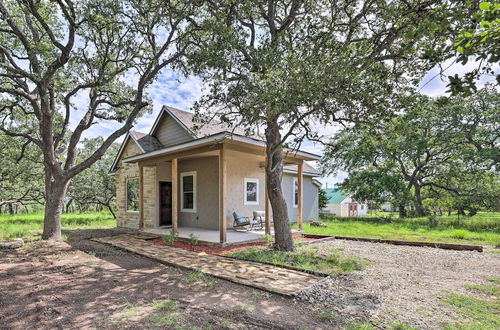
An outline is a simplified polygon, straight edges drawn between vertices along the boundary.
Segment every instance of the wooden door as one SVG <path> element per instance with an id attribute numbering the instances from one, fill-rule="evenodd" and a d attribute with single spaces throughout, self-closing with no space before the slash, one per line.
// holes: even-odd
<path id="1" fill-rule="evenodd" d="M 160 219 L 159 226 L 171 226 L 172 224 L 172 182 L 160 182 Z"/>

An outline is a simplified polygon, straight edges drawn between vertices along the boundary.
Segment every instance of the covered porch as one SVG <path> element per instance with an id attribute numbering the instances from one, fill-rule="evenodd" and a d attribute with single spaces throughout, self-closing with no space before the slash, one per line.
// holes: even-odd
<path id="1" fill-rule="evenodd" d="M 265 184 L 267 180 L 265 170 L 266 159 L 264 143 L 252 139 L 239 137 L 224 133 L 171 147 L 131 157 L 123 161 L 137 164 L 139 169 L 139 228 L 147 232 L 164 235 L 176 230 L 179 238 L 188 239 L 195 237 L 202 243 L 225 245 L 255 241 L 259 241 L 264 235 L 272 235 L 272 228 L 271 224 L 272 214 Z M 168 212 L 172 217 L 167 226 L 159 220 L 161 209 L 158 187 L 154 199 L 155 214 L 151 216 L 151 198 L 149 194 L 145 199 L 145 183 L 149 178 L 150 169 L 155 168 L 155 174 L 160 167 L 168 169 L 169 176 L 166 180 L 171 187 L 171 204 Z M 292 153 L 286 152 L 284 156 L 285 164 L 293 164 L 297 166 L 297 224 L 300 232 L 302 226 L 303 165 L 304 160 L 312 160 L 309 154 Z M 251 211 L 265 211 L 265 227 L 259 231 L 233 231 L 233 212 L 242 210 L 248 217 L 252 215 Z M 257 205 L 249 206 L 243 202 L 243 182 L 247 177 L 259 179 L 261 192 Z M 192 184 L 199 187 L 190 195 L 185 196 L 182 187 L 184 174 L 188 171 L 196 173 Z M 191 210 L 185 210 L 183 198 L 192 198 L 194 206 Z M 209 174 L 203 167 L 209 162 L 202 159 L 210 159 L 213 168 Z M 194 163 L 198 163 L 199 168 L 193 168 L 187 165 Z M 156 177 L 153 184 L 158 185 L 159 181 Z M 148 185 L 147 194 L 151 190 Z M 149 220 L 155 216 L 155 221 Z"/>
<path id="2" fill-rule="evenodd" d="M 225 246 L 244 243 L 259 242 L 265 235 L 264 230 L 258 231 L 241 231 L 227 230 L 226 237 L 226 242 L 220 242 L 220 234 L 218 230 L 209 229 L 192 227 L 184 227 L 182 226 L 177 228 L 178 238 L 186 241 L 190 241 L 194 237 L 198 240 L 200 244 L 213 245 L 221 245 Z M 159 235 L 167 235 L 171 233 L 172 228 L 152 228 L 143 230 L 146 232 Z"/>

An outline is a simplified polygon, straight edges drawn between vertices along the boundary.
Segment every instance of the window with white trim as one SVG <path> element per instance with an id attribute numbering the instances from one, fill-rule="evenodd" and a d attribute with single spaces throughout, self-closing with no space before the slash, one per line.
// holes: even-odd
<path id="1" fill-rule="evenodd" d="M 298 206 L 298 197 L 299 199 L 298 192 L 298 178 L 293 178 L 293 207 L 297 208 Z"/>
<path id="2" fill-rule="evenodd" d="M 184 172 L 180 174 L 181 180 L 181 212 L 196 212 L 197 188 L 197 183 L 196 170 L 191 172 Z"/>
<path id="3" fill-rule="evenodd" d="M 129 212 L 138 212 L 139 210 L 139 179 L 137 178 L 130 178 L 126 180 L 126 211 Z"/>
<path id="4" fill-rule="evenodd" d="M 254 178 L 245 178 L 244 181 L 244 204 L 247 205 L 258 205 L 259 203 L 259 180 Z"/>

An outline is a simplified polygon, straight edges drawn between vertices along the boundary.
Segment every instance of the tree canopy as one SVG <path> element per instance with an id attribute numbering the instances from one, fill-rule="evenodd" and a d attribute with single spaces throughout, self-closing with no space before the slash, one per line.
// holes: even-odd
<path id="1" fill-rule="evenodd" d="M 337 1 L 220 1 L 204 2 L 203 16 L 193 52 L 189 56 L 190 72 L 201 76 L 207 86 L 207 93 L 196 103 L 197 117 L 202 123 L 214 118 L 233 126 L 238 125 L 256 130 L 264 127 L 267 150 L 267 187 L 273 212 L 276 246 L 284 251 L 293 249 L 289 221 L 281 188 L 283 146 L 299 147 L 304 138 L 314 139 L 319 137 L 313 125 L 353 122 L 372 122 L 389 109 L 395 108 L 393 93 L 410 82 L 415 82 L 436 63 L 427 57 L 429 48 L 443 48 L 449 36 L 440 33 L 454 25 L 447 19 L 459 8 L 467 8 L 468 3 L 449 1 L 381 1 L 377 0 Z"/>
<path id="2" fill-rule="evenodd" d="M 327 174 L 340 170 L 349 172 L 349 178 L 342 184 L 343 188 L 354 193 L 356 199 L 382 202 L 390 201 L 399 206 L 401 213 L 405 215 L 404 209 L 411 202 L 419 216 L 425 215 L 426 211 L 423 204 L 425 197 L 448 199 L 453 198 L 456 208 L 476 209 L 480 207 L 494 209 L 498 209 L 498 197 L 500 193 L 496 187 L 499 181 L 498 170 L 500 159 L 499 151 L 500 95 L 495 88 L 487 87 L 468 97 L 446 97 L 432 99 L 419 95 L 414 96 L 412 101 L 400 113 L 389 120 L 373 125 L 360 125 L 340 131 L 332 139 L 326 150 L 322 165 Z"/>
<path id="3" fill-rule="evenodd" d="M 19 1 L 10 0 L 0 2 L 0 131 L 9 136 L 22 139 L 41 150 L 43 158 L 46 200 L 43 239 L 59 239 L 61 206 L 70 180 L 101 158 L 109 146 L 132 127 L 137 117 L 152 108 L 147 93 L 147 89 L 164 67 L 174 67 L 188 45 L 187 37 L 195 28 L 189 23 L 197 5 L 190 2 L 173 2 L 158 0 L 95 0 Z M 78 156 L 78 146 L 86 131 L 97 124 L 106 122 L 115 124 L 116 128 L 84 158 Z"/>

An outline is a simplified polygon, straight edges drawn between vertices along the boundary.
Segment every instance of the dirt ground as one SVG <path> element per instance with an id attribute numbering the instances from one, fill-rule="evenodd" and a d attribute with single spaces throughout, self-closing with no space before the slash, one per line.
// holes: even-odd
<path id="1" fill-rule="evenodd" d="M 442 301 L 449 293 L 472 295 L 465 285 L 489 284 L 487 279 L 500 278 L 500 254 L 491 252 L 457 251 L 426 247 L 400 246 L 385 244 L 343 240 L 330 240 L 311 244 L 318 248 L 318 253 L 327 252 L 333 248 L 344 254 L 367 260 L 369 264 L 359 271 L 332 279 L 310 289 L 309 295 L 314 299 L 323 298 L 336 314 L 344 315 L 348 313 L 364 311 L 364 315 L 374 326 L 386 329 L 398 323 L 420 329 L 440 329 L 469 322 L 461 315 L 457 314 L 455 310 Z"/>
<path id="2" fill-rule="evenodd" d="M 398 322 L 423 329 L 439 327 L 460 317 L 440 302 L 439 298 L 448 292 L 462 293 L 466 283 L 481 283 L 487 277 L 500 277 L 500 256 L 496 253 L 459 252 L 428 248 L 394 246 L 382 244 L 338 240 L 316 244 L 319 252 L 332 246 L 346 254 L 369 260 L 363 269 L 323 282 L 320 286 L 311 288 L 307 298 L 295 299 L 283 297 L 229 282 L 178 269 L 89 239 L 123 233 L 122 229 L 106 230 L 79 230 L 68 233 L 68 243 L 33 242 L 20 249 L 0 251 L 0 328 L 135 328 L 240 329 L 333 329 L 367 320 L 379 328 L 387 328 Z M 168 302 L 162 310 L 157 302 Z"/>
<path id="3" fill-rule="evenodd" d="M 116 230 L 78 230 L 70 233 L 68 243 L 57 243 L 35 242 L 17 250 L 0 250 L 0 328 L 142 328 L 259 329 L 316 329 L 338 327 L 342 323 L 354 322 L 356 318 L 341 320 L 324 319 L 316 307 L 306 302 L 279 296 L 218 279 L 202 277 L 116 248 L 88 240 L 89 238 L 107 236 L 124 231 Z M 155 307 L 155 302 L 173 300 L 175 307 L 165 310 Z"/>

